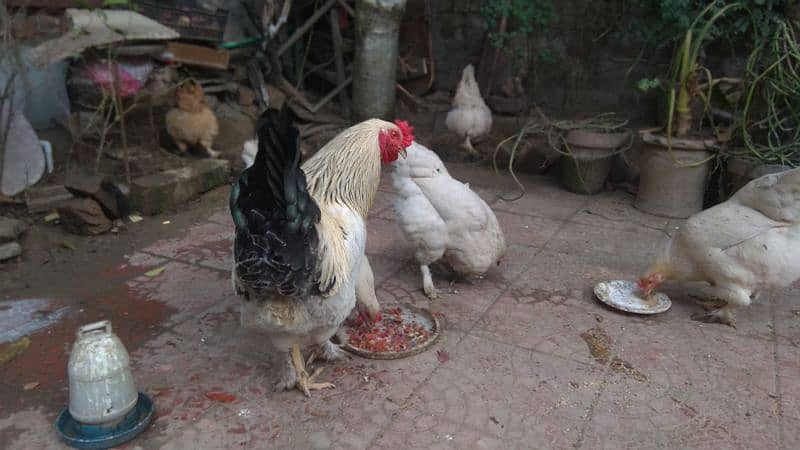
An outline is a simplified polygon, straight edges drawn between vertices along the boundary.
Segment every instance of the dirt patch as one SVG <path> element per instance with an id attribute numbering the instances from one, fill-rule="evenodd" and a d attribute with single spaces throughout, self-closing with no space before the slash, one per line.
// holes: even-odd
<path id="1" fill-rule="evenodd" d="M 626 375 L 641 382 L 647 382 L 647 376 L 637 370 L 629 363 L 613 355 L 613 349 L 614 341 L 601 326 L 596 326 L 581 334 L 581 338 L 585 341 L 592 357 L 599 363 L 603 365 L 608 364 L 613 371 Z"/>
<path id="2" fill-rule="evenodd" d="M 57 226 L 27 217 L 31 227 L 21 239 L 24 250 L 22 258 L 0 264 L 0 285 L 3 291 L 0 300 L 8 300 L 0 314 L 10 312 L 14 299 L 53 299 L 46 309 L 36 314 L 45 314 L 66 309 L 58 321 L 43 328 L 25 331 L 31 343 L 24 352 L 16 354 L 13 360 L 0 366 L 0 417 L 29 407 L 40 408 L 52 419 L 68 402 L 66 368 L 75 331 L 79 326 L 98 320 L 112 320 L 115 332 L 125 344 L 128 351 L 133 352 L 164 329 L 163 325 L 175 311 L 163 303 L 146 298 L 147 294 L 130 286 L 128 282 L 153 268 L 153 264 L 126 264 L 126 257 L 158 240 L 180 237 L 188 226 L 205 222 L 227 201 L 228 187 L 221 187 L 186 205 L 183 210 L 146 218 L 141 222 L 128 225 L 117 234 L 90 237 L 70 235 Z M 23 385 L 36 382 L 40 384 L 28 391 L 23 391 Z M 0 354 L 10 343 L 17 342 L 18 338 L 0 345 Z M 60 242 L 68 242 L 72 248 L 65 248 Z M 168 218 L 169 225 L 162 224 Z"/>

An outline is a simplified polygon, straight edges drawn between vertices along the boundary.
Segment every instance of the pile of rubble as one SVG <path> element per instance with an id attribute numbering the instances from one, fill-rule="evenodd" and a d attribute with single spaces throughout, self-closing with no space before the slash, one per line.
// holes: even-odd
<path id="1" fill-rule="evenodd" d="M 20 220 L 0 216 L 0 262 L 17 257 L 22 253 L 22 248 L 17 239 L 27 230 L 27 225 Z"/>

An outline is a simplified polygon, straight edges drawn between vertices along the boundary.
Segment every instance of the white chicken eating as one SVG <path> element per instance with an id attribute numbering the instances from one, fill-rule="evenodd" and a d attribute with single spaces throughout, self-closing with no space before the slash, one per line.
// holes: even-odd
<path id="1" fill-rule="evenodd" d="M 765 289 L 787 287 L 800 278 L 800 168 L 776 174 L 765 175 L 750 182 L 725 202 L 692 216 L 671 239 L 668 245 L 652 266 L 640 279 L 638 283 L 643 292 L 648 295 L 665 281 L 705 281 L 713 287 L 714 296 L 726 302 L 725 306 L 696 317 L 700 320 L 734 325 L 733 308 L 747 306 Z"/>
<path id="2" fill-rule="evenodd" d="M 445 123 L 449 130 L 465 139 L 463 147 L 473 154 L 476 152 L 472 145 L 472 140 L 477 140 L 489 133 L 492 126 L 492 112 L 482 98 L 474 72 L 474 68 L 470 63 L 463 70 L 461 79 L 457 87 L 456 94 L 453 100 L 452 109 L 448 112 Z"/>
<path id="3" fill-rule="evenodd" d="M 506 250 L 505 238 L 494 213 L 484 201 L 464 183 L 452 178 L 437 154 L 417 142 L 413 142 L 409 148 L 408 158 L 396 163 L 392 173 L 393 183 L 400 194 L 394 205 L 402 229 L 415 248 L 415 256 L 419 264 L 422 275 L 424 293 L 433 300 L 438 296 L 432 280 L 429 265 L 443 257 L 456 273 L 465 276 L 483 275 L 493 264 L 498 264 Z"/>
<path id="4" fill-rule="evenodd" d="M 262 334 L 278 359 L 278 375 L 275 386 L 284 389 L 298 387 L 308 396 L 310 390 L 332 388 L 332 384 L 315 382 L 320 369 L 310 375 L 306 371 L 300 348 L 315 345 L 321 347 L 320 357 L 327 360 L 338 359 L 343 351 L 329 341 L 356 304 L 356 295 L 372 288 L 372 272 L 364 254 L 366 239 L 366 217 L 377 192 L 382 164 L 389 164 L 405 153 L 413 138 L 410 127 L 400 120 L 396 124 L 374 119 L 357 124 L 342 132 L 300 166 L 299 132 L 293 124 L 290 110 L 285 107 L 282 111 L 267 110 L 258 122 L 258 151 L 252 165 L 243 171 L 231 190 L 230 207 L 235 227 L 233 283 L 236 293 L 242 295 L 241 325 Z M 365 297 L 362 301 L 368 309 L 370 305 Z"/>

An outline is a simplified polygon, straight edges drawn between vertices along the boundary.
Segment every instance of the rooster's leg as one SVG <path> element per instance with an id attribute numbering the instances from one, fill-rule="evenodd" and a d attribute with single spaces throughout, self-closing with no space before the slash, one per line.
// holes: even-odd
<path id="1" fill-rule="evenodd" d="M 428 265 L 421 265 L 420 268 L 422 274 L 423 280 L 423 289 L 426 295 L 432 300 L 438 299 L 438 293 L 433 283 L 431 273 Z"/>
<path id="2" fill-rule="evenodd" d="M 318 368 L 311 376 L 307 373 L 300 349 L 299 345 L 296 344 L 292 346 L 292 361 L 298 376 L 297 388 L 306 394 L 305 395 L 310 397 L 310 390 L 317 390 L 333 388 L 336 387 L 330 383 L 317 383 L 313 380 L 321 373 L 322 368 Z M 309 362 L 313 360 L 312 357 Z"/>

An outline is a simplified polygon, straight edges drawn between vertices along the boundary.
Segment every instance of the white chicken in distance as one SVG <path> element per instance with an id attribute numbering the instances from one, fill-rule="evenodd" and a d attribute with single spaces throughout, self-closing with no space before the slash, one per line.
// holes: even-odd
<path id="1" fill-rule="evenodd" d="M 477 153 L 471 144 L 473 140 L 478 140 L 490 132 L 492 125 L 492 113 L 481 96 L 478 84 L 475 78 L 474 67 L 470 64 L 463 69 L 462 76 L 453 99 L 452 108 L 447 115 L 445 123 L 450 131 L 465 139 L 462 146 L 471 153 Z"/>
<path id="2" fill-rule="evenodd" d="M 647 296 L 665 281 L 705 281 L 713 287 L 715 296 L 726 302 L 725 306 L 695 318 L 701 320 L 734 325 L 733 308 L 747 306 L 765 289 L 786 287 L 800 279 L 800 168 L 776 174 L 765 175 L 750 182 L 725 202 L 692 216 L 671 239 L 668 245 L 637 283 Z"/>
<path id="3" fill-rule="evenodd" d="M 452 178 L 437 154 L 417 142 L 413 142 L 409 148 L 407 158 L 396 162 L 392 173 L 393 183 L 399 195 L 394 205 L 402 230 L 416 249 L 415 253 L 422 275 L 424 293 L 433 300 L 438 296 L 433 283 L 429 265 L 443 257 L 455 272 L 464 276 L 482 275 L 493 265 L 498 263 L 505 253 L 506 247 L 504 236 L 495 215 L 486 203 L 464 183 Z"/>

